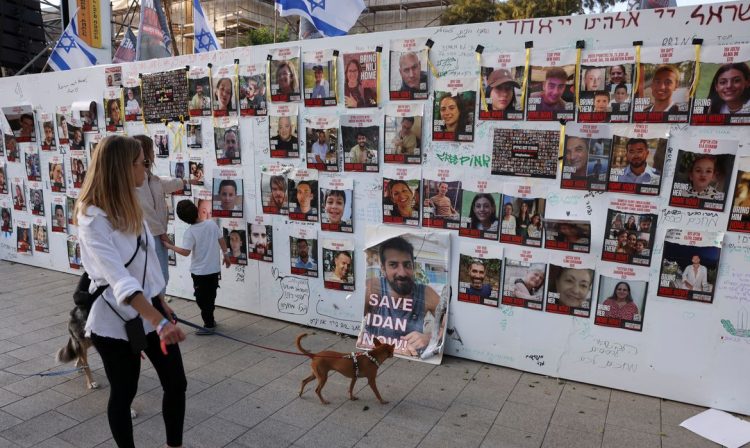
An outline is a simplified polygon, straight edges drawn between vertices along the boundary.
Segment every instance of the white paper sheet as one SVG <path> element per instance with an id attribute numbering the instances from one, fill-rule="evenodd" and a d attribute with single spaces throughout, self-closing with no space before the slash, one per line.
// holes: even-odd
<path id="1" fill-rule="evenodd" d="M 738 448 L 750 442 L 750 422 L 745 421 L 735 417 L 728 413 L 714 409 L 710 409 L 682 422 L 681 426 L 703 437 L 728 448 Z"/>

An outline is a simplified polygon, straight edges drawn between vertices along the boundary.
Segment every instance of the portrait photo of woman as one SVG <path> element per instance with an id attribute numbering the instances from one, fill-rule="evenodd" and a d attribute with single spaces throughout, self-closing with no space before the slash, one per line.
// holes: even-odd
<path id="1" fill-rule="evenodd" d="M 713 114 L 750 114 L 750 68 L 747 63 L 731 63 L 720 66 L 713 78 L 711 82 L 711 86 L 708 98 L 712 101 L 709 112 Z"/>
<path id="2" fill-rule="evenodd" d="M 236 111 L 234 91 L 234 83 L 232 79 L 228 77 L 221 77 L 216 83 L 214 89 L 214 101 L 213 103 L 215 115 L 222 116 L 226 115 L 230 112 Z"/>
<path id="3" fill-rule="evenodd" d="M 485 193 L 477 193 L 471 201 L 469 212 L 469 228 L 489 232 L 498 232 L 498 223 L 496 201 L 492 194 Z"/>
<path id="4" fill-rule="evenodd" d="M 356 56 L 359 55 L 350 55 L 353 56 L 346 64 L 345 69 L 345 88 L 344 92 L 345 98 L 345 107 L 352 108 L 377 107 L 377 92 L 371 88 L 364 86 L 362 80 L 362 67 Z"/>

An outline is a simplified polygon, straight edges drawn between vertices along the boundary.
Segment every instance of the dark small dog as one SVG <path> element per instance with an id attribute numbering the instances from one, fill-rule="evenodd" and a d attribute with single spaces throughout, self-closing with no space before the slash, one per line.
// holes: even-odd
<path id="1" fill-rule="evenodd" d="M 77 306 L 71 310 L 68 325 L 70 337 L 67 343 L 63 348 L 59 349 L 56 355 L 56 361 L 63 363 L 68 363 L 75 360 L 75 366 L 83 368 L 86 380 L 87 389 L 98 389 L 98 384 L 93 380 L 93 376 L 90 368 L 88 364 L 87 352 L 92 345 L 91 339 L 85 336 L 85 326 L 88 316 L 88 311 L 82 309 Z M 131 418 L 137 418 L 137 412 L 131 407 Z"/>
<path id="2" fill-rule="evenodd" d="M 349 390 L 349 397 L 352 401 L 357 399 L 353 394 L 353 389 L 358 377 L 365 377 L 378 400 L 382 404 L 389 403 L 382 399 L 376 385 L 376 378 L 378 367 L 387 359 L 393 357 L 395 345 L 385 344 L 374 338 L 375 348 L 354 358 L 349 354 L 332 351 L 325 351 L 317 353 L 312 353 L 304 349 L 301 345 L 301 340 L 308 334 L 304 333 L 297 336 L 296 343 L 298 350 L 312 359 L 311 366 L 312 374 L 302 381 L 299 396 L 301 397 L 307 384 L 317 378 L 316 393 L 323 404 L 329 404 L 322 396 L 321 392 L 327 380 L 329 371 L 334 370 L 351 379 Z"/>

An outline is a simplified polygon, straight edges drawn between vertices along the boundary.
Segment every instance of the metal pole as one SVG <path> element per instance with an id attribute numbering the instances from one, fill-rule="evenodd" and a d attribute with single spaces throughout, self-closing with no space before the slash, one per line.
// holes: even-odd
<path id="1" fill-rule="evenodd" d="M 278 14 L 274 5 L 274 29 L 273 31 L 274 43 L 276 43 L 277 37 L 277 20 Z"/>
<path id="2" fill-rule="evenodd" d="M 22 75 L 30 66 L 34 64 L 34 62 L 50 49 L 50 48 L 48 45 L 33 58 L 23 67 L 14 75 Z M 44 67 L 42 71 L 47 67 L 46 63 Z"/>

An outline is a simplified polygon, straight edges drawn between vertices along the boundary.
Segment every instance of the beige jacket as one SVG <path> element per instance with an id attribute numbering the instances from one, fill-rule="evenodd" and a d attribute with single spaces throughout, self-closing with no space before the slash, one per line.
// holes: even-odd
<path id="1" fill-rule="evenodd" d="M 168 213 L 164 195 L 183 189 L 186 181 L 178 178 L 161 177 L 154 175 L 148 175 L 147 179 L 142 186 L 137 188 L 138 198 L 144 214 L 144 218 L 148 225 L 149 229 L 154 236 L 159 236 L 167 233 Z"/>

